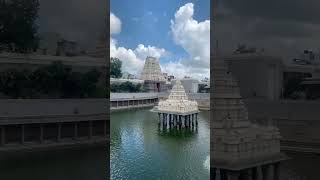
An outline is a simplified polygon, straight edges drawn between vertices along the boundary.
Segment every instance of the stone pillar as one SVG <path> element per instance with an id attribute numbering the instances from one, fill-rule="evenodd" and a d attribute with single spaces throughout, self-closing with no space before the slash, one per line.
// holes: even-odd
<path id="1" fill-rule="evenodd" d="M 60 142 L 61 140 L 61 131 L 62 125 L 59 121 L 57 124 L 58 131 L 57 134 L 57 141 Z"/>
<path id="2" fill-rule="evenodd" d="M 262 171 L 261 166 L 257 166 L 256 169 L 255 180 L 263 180 L 263 175 Z"/>
<path id="3" fill-rule="evenodd" d="M 253 173 L 251 168 L 247 170 L 246 173 L 246 177 L 244 179 L 248 180 L 252 180 L 253 179 L 253 175 L 252 177 Z"/>
<path id="4" fill-rule="evenodd" d="M 166 114 L 165 119 L 165 128 L 167 128 L 168 116 L 168 114 Z"/>
<path id="5" fill-rule="evenodd" d="M 264 175 L 264 180 L 274 180 L 274 167 L 271 163 L 270 165 L 267 165 L 266 168 L 266 173 Z"/>
<path id="6" fill-rule="evenodd" d="M 21 126 L 21 143 L 24 144 L 25 140 L 25 126 L 23 123 Z"/>
<path id="7" fill-rule="evenodd" d="M 107 120 L 105 120 L 104 119 L 103 124 L 104 128 L 103 126 L 104 130 L 103 128 L 104 137 L 107 137 Z"/>
<path id="8" fill-rule="evenodd" d="M 44 141 L 44 133 L 43 128 L 44 130 L 43 124 L 40 124 L 40 143 L 42 144 Z"/>
<path id="9" fill-rule="evenodd" d="M 176 128 L 179 129 L 179 123 L 178 116 L 180 115 L 176 115 Z"/>
<path id="10" fill-rule="evenodd" d="M 167 127 L 167 114 L 165 114 L 164 120 L 163 125 L 164 123 L 163 129 L 164 131 Z"/>
<path id="11" fill-rule="evenodd" d="M 194 114 L 192 114 L 192 127 L 194 127 Z"/>
<path id="12" fill-rule="evenodd" d="M 165 117 L 165 113 L 162 113 L 162 129 L 164 129 L 164 125 Z"/>
<path id="13" fill-rule="evenodd" d="M 1 126 L 1 144 L 3 147 L 6 143 L 5 134 L 5 126 Z"/>
<path id="14" fill-rule="evenodd" d="M 278 162 L 279 163 L 275 163 L 274 166 L 274 180 L 279 180 L 280 178 L 280 163 Z"/>
<path id="15" fill-rule="evenodd" d="M 219 168 L 215 169 L 215 180 L 221 180 L 221 173 Z"/>
<path id="16" fill-rule="evenodd" d="M 239 180 L 240 173 L 238 172 L 229 171 L 228 173 L 227 171 L 227 180 Z"/>
<path id="17" fill-rule="evenodd" d="M 77 122 L 74 122 L 74 136 L 73 138 L 75 141 L 78 137 L 78 126 Z"/>
<path id="18" fill-rule="evenodd" d="M 188 116 L 184 115 L 184 127 L 187 127 L 186 119 L 188 119 L 186 117 Z"/>
<path id="19" fill-rule="evenodd" d="M 197 127 L 198 123 L 197 117 L 198 113 L 194 114 L 196 115 L 196 125 Z"/>
<path id="20" fill-rule="evenodd" d="M 160 126 L 161 114 L 162 113 L 158 113 L 159 120 L 158 123 Z"/>
<path id="21" fill-rule="evenodd" d="M 172 120 L 172 116 L 173 115 L 169 114 L 169 123 L 168 121 L 169 125 L 169 129 L 171 129 Z"/>
<path id="22" fill-rule="evenodd" d="M 176 115 L 172 114 L 172 126 L 174 127 L 175 116 Z"/>
<path id="23" fill-rule="evenodd" d="M 93 121 L 89 120 L 88 134 L 89 139 L 93 138 L 92 137 L 92 122 Z"/>

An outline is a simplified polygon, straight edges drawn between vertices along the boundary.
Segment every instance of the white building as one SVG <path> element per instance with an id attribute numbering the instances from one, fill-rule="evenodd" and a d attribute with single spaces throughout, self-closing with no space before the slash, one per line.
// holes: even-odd
<path id="1" fill-rule="evenodd" d="M 184 78 L 180 80 L 179 80 L 183 86 L 187 94 L 188 93 L 197 93 L 199 88 L 199 81 L 195 79 L 189 78 Z M 173 80 L 171 82 L 173 86 L 175 84 L 177 80 Z"/>
<path id="2" fill-rule="evenodd" d="M 221 57 L 217 57 L 227 63 L 236 80 L 239 81 L 240 90 L 242 98 L 262 98 L 272 100 L 276 100 L 280 98 L 283 86 L 283 70 L 284 66 L 281 58 L 255 53 L 250 53 L 246 54 L 239 54 Z"/>

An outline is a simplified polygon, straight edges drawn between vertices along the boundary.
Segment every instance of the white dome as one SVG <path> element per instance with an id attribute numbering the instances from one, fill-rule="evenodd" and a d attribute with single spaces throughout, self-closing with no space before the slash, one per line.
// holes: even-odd
<path id="1" fill-rule="evenodd" d="M 179 80 L 177 80 L 177 81 L 173 87 L 167 100 L 163 101 L 160 101 L 157 108 L 158 108 L 159 111 L 163 111 L 179 113 L 183 113 L 194 112 L 198 111 L 198 105 L 196 101 L 194 101 L 188 100 L 188 98 L 186 94 L 184 89 Z"/>

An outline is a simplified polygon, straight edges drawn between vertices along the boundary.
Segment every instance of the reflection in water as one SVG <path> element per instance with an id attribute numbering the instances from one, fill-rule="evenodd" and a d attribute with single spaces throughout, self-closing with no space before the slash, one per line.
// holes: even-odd
<path id="1" fill-rule="evenodd" d="M 178 130 L 174 129 L 162 131 L 158 127 L 158 119 L 157 114 L 150 112 L 149 109 L 140 109 L 138 110 L 124 111 L 111 114 L 111 124 L 110 128 L 111 142 L 110 152 L 111 170 L 111 179 L 182 179 L 186 180 L 191 179 L 199 179 L 204 180 L 209 179 L 209 172 L 203 164 L 208 157 L 210 144 L 209 138 L 210 134 L 209 127 L 209 112 L 200 112 L 199 119 L 198 129 L 193 131 L 189 129 L 184 129 Z"/>
<path id="2" fill-rule="evenodd" d="M 210 156 L 209 154 L 204 162 L 204 167 L 208 170 L 210 170 Z"/>
<path id="3" fill-rule="evenodd" d="M 286 153 L 291 159 L 288 160 L 281 163 L 280 179 L 287 179 L 308 180 L 319 180 L 320 160 L 320 155 L 318 154 L 301 153 L 295 152 L 297 153 L 290 152 L 286 152 Z"/>

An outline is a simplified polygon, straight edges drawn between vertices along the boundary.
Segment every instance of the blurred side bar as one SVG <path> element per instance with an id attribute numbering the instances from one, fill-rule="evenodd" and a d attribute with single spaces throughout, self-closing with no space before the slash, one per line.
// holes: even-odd
<path id="1" fill-rule="evenodd" d="M 1 131 L 0 136 L 0 152 L 9 151 L 16 151 L 27 150 L 25 151 L 44 149 L 65 148 L 70 147 L 94 145 L 99 145 L 106 146 L 109 133 L 109 124 L 107 118 L 106 120 L 108 110 L 106 99 L 23 99 L 8 99 L 6 100 L 0 100 L 0 127 Z"/>

